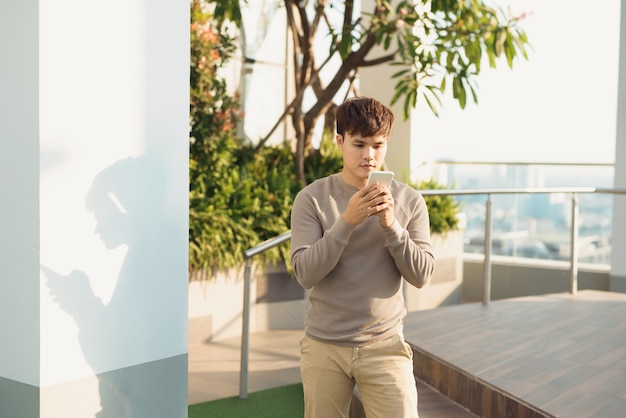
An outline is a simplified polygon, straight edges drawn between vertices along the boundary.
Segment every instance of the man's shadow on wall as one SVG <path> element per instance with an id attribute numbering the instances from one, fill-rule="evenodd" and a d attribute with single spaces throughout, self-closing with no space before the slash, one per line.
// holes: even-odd
<path id="1" fill-rule="evenodd" d="M 106 304 L 93 291 L 89 277 L 84 271 L 76 270 L 63 276 L 42 265 L 50 292 L 63 310 L 73 317 L 79 329 L 79 339 L 85 358 L 94 370 L 111 370 L 146 363 L 146 353 L 155 353 L 155 347 L 167 346 L 160 324 L 166 325 L 179 315 L 180 306 L 168 298 L 176 288 L 177 272 L 175 263 L 162 262 L 170 257 L 166 239 L 177 244 L 180 233 L 167 213 L 164 170 L 157 162 L 143 156 L 118 161 L 97 175 L 86 198 L 86 205 L 96 218 L 96 232 L 108 250 L 127 245 L 127 251 L 118 277 L 105 278 L 116 283 L 110 302 Z M 150 393 L 152 383 L 135 370 L 129 373 L 104 372 L 98 374 L 101 410 L 96 416 L 100 418 L 139 416 L 159 416 L 173 405 L 162 405 L 168 400 Z"/>

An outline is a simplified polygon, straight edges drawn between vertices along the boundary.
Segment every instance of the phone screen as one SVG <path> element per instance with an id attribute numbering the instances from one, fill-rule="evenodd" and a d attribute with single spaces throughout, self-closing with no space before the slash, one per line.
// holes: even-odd
<path id="1" fill-rule="evenodd" d="M 368 185 L 375 182 L 379 182 L 382 185 L 388 188 L 390 186 L 394 176 L 394 173 L 390 171 L 376 171 L 370 173 L 368 180 Z"/>

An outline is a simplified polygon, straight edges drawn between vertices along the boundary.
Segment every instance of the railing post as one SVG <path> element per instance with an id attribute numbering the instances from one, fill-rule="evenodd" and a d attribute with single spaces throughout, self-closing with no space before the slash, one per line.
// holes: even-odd
<path id="1" fill-rule="evenodd" d="M 244 279 L 243 303 L 242 316 L 242 341 L 241 354 L 240 377 L 240 384 L 239 399 L 247 399 L 248 395 L 248 390 L 247 386 L 248 380 L 248 364 L 249 342 L 249 328 L 250 306 L 250 296 L 251 278 L 252 262 L 250 256 L 246 260 Z"/>
<path id="2" fill-rule="evenodd" d="M 483 305 L 488 305 L 491 297 L 491 263 L 492 241 L 492 220 L 491 207 L 492 205 L 491 194 L 487 194 L 485 221 L 484 251 L 484 270 L 483 293 Z"/>
<path id="3" fill-rule="evenodd" d="M 283 243 L 290 239 L 291 235 L 291 231 L 287 231 L 279 236 L 269 239 L 251 249 L 244 251 L 245 264 L 242 315 L 242 338 L 241 351 L 240 374 L 240 390 L 239 399 L 247 399 L 248 395 L 248 380 L 249 348 L 250 299 L 251 285 L 252 257 Z"/>
<path id="4" fill-rule="evenodd" d="M 578 194 L 575 192 L 572 193 L 571 214 L 571 224 L 570 255 L 570 270 L 569 274 L 570 284 L 570 294 L 576 294 L 578 289 L 578 285 L 577 281 L 578 277 L 578 225 L 579 205 Z"/>

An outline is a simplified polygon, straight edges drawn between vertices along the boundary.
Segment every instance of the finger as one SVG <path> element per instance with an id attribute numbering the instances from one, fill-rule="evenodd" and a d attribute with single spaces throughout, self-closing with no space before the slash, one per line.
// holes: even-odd
<path id="1" fill-rule="evenodd" d="M 387 205 L 387 203 L 383 201 L 380 201 L 369 207 L 371 214 L 375 214 L 381 211 L 386 209 Z"/>
<path id="2" fill-rule="evenodd" d="M 361 190 L 363 196 L 367 196 L 369 195 L 371 197 L 375 196 L 380 193 L 379 186 L 378 188 L 377 184 L 373 184 L 367 186 Z"/>
<path id="3" fill-rule="evenodd" d="M 382 197 L 386 194 L 385 189 L 384 189 L 380 187 L 377 187 L 368 193 L 369 198 L 372 199 L 376 198 L 377 197 Z"/>

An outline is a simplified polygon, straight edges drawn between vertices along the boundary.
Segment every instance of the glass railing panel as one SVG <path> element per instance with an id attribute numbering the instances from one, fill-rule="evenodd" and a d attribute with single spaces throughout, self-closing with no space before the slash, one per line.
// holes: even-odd
<path id="1" fill-rule="evenodd" d="M 564 193 L 538 194 L 508 194 L 492 196 L 492 207 L 493 255 L 552 260 L 569 260 L 570 253 L 571 215 L 571 194 Z M 515 163 L 483 162 L 444 162 L 428 163 L 432 177 L 447 188 L 454 189 L 573 187 L 590 187 L 609 188 L 613 187 L 614 168 L 612 164 Z M 613 205 L 613 194 L 590 193 L 579 195 L 579 262 L 606 265 L 610 264 Z M 459 202 L 466 220 L 465 241 L 465 253 L 484 253 L 485 195 L 461 195 L 454 198 Z"/>

